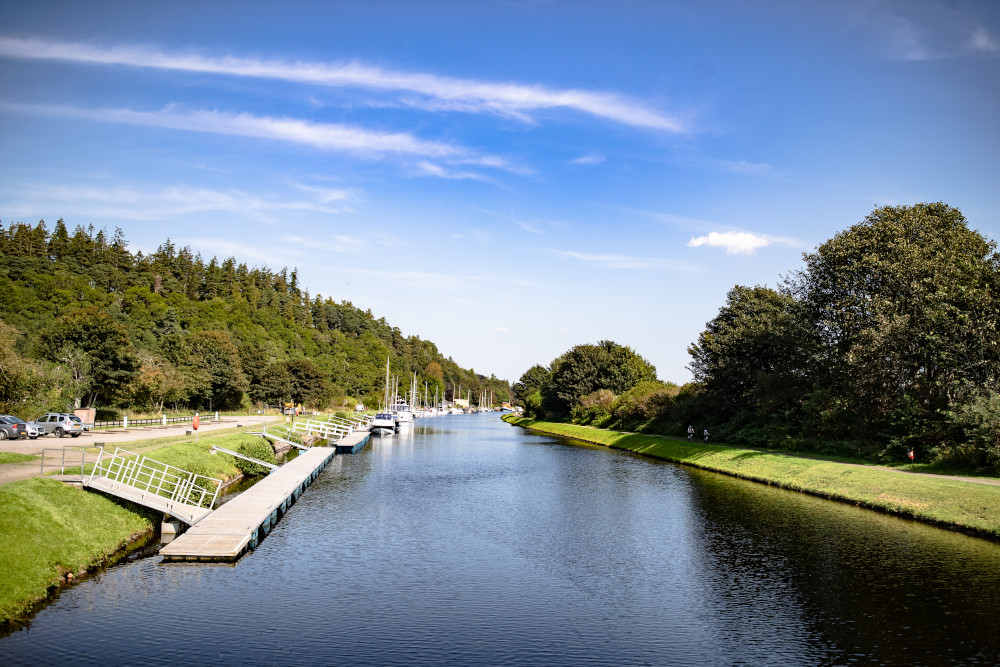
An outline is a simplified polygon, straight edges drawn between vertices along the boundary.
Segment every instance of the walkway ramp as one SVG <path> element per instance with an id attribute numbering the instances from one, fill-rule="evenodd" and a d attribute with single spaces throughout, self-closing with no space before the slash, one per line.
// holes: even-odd
<path id="1" fill-rule="evenodd" d="M 100 491 L 163 512 L 192 525 L 211 514 L 221 484 L 221 480 L 198 475 L 126 450 L 118 448 L 112 453 L 102 450 L 89 476 L 84 476 L 82 482 L 84 487 Z"/>
<path id="2" fill-rule="evenodd" d="M 310 449 L 310 446 L 282 436 L 267 430 L 263 421 L 258 430 L 247 430 L 244 432 L 248 435 L 256 435 L 285 444 L 300 450 L 306 450 Z"/>
<path id="3" fill-rule="evenodd" d="M 313 447 L 259 481 L 253 486 L 225 504 L 165 546 L 159 552 L 165 561 L 235 562 L 245 553 L 254 548 L 334 457 L 335 449 L 328 447 Z"/>

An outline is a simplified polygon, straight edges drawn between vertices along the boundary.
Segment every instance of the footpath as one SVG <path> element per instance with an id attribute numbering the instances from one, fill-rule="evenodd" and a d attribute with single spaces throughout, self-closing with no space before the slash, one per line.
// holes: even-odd
<path id="1" fill-rule="evenodd" d="M 37 456 L 41 456 L 43 449 L 59 449 L 64 447 L 81 448 L 103 445 L 112 449 L 134 443 L 133 449 L 142 448 L 143 441 L 180 437 L 193 430 L 191 422 L 161 426 L 153 426 L 124 429 L 104 429 L 93 431 L 86 431 L 77 438 L 66 436 L 61 439 L 49 434 L 36 439 L 6 440 L 0 441 L 0 451 Z M 222 417 L 217 421 L 202 420 L 199 426 L 198 435 L 228 430 L 233 430 L 265 421 L 271 422 L 282 418 L 277 416 L 263 416 L 255 415 L 251 417 Z M 37 459 L 21 463 L 0 464 L 0 485 L 15 481 L 41 476 L 41 461 Z M 89 462 L 96 460 L 96 455 L 92 454 L 85 459 Z"/>

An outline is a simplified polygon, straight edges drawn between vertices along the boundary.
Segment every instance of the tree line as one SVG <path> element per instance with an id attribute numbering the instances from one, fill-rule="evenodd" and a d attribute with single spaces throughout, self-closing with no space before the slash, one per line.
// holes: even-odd
<path id="1" fill-rule="evenodd" d="M 456 385 L 476 397 L 484 390 L 500 401 L 509 400 L 509 383 L 464 369 L 420 336 L 404 336 L 399 329 L 348 302 L 311 294 L 299 282 L 297 270 L 250 266 L 233 258 L 205 260 L 188 247 L 177 248 L 168 238 L 154 253 L 131 252 L 122 232 L 78 226 L 71 233 L 61 218 L 50 232 L 45 222 L 0 224 L 0 412 L 31 415 L 46 410 L 66 410 L 75 406 L 96 407 L 106 412 L 181 410 L 234 410 L 293 401 L 315 409 L 362 403 L 375 405 L 383 390 L 386 360 L 405 386 L 416 372 L 419 387 L 450 401 Z"/>
<path id="2" fill-rule="evenodd" d="M 523 375 L 513 391 L 532 413 L 590 423 L 679 435 L 692 423 L 731 443 L 831 453 L 871 459 L 935 461 L 1000 473 L 1000 261 L 995 242 L 972 230 L 960 210 L 939 202 L 876 208 L 869 216 L 804 255 L 804 267 L 781 279 L 778 288 L 734 285 L 724 304 L 689 349 L 693 382 L 680 386 L 643 376 L 621 384 L 605 371 L 593 372 L 583 394 L 572 396 L 557 388 L 569 362 L 577 373 L 591 373 L 579 358 L 580 345 L 546 367 L 536 366 Z"/>

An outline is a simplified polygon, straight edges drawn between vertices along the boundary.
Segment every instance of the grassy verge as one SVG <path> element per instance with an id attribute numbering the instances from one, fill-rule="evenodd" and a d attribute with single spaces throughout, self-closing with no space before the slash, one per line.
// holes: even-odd
<path id="1" fill-rule="evenodd" d="M 54 480 L 35 478 L 0 485 L 0 628 L 26 617 L 40 601 L 47 599 L 66 579 L 65 574 L 92 570 L 125 553 L 125 549 L 140 537 L 153 534 L 161 517 L 160 513 L 94 493 L 83 491 Z M 230 481 L 242 475 L 231 457 L 225 454 L 211 455 L 209 449 L 214 445 L 234 450 L 241 440 L 256 437 L 237 433 L 200 436 L 197 445 L 191 437 L 165 439 L 154 443 L 147 441 L 125 444 L 133 451 L 131 444 L 140 445 L 144 454 L 155 460 L 205 476 Z M 79 467 L 65 472 L 79 472 Z"/>
<path id="2" fill-rule="evenodd" d="M 985 537 L 1000 539 L 1000 487 L 966 481 L 903 473 L 871 466 L 850 465 L 826 460 L 818 460 L 715 444 L 708 444 L 648 435 L 630 434 L 575 425 L 508 416 L 503 418 L 512 424 L 540 432 L 630 451 L 653 457 L 854 504 L 943 526 L 954 527 Z"/>
<path id="3" fill-rule="evenodd" d="M 38 459 L 38 456 L 6 452 L 0 452 L 0 464 L 17 463 L 30 461 Z"/>
<path id="4" fill-rule="evenodd" d="M 41 601 L 47 598 L 65 579 L 66 573 L 81 574 L 108 561 L 139 537 L 152 532 L 155 515 L 134 506 L 117 503 L 101 495 L 89 493 L 53 480 L 35 478 L 3 485 L 0 489 L 0 619 L 0 625 L 25 617 Z"/>

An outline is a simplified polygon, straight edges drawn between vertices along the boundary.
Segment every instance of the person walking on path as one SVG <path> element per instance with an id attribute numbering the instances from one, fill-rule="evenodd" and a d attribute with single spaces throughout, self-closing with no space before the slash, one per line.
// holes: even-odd
<path id="1" fill-rule="evenodd" d="M 693 439 L 693 437 L 695 432 L 693 426 L 694 425 L 689 425 L 688 430 L 687 428 L 688 437 L 688 441 L 694 440 Z"/>
<path id="2" fill-rule="evenodd" d="M 709 431 L 706 429 L 705 428 L 703 433 L 704 437 L 704 441 L 707 443 L 709 440 Z"/>

